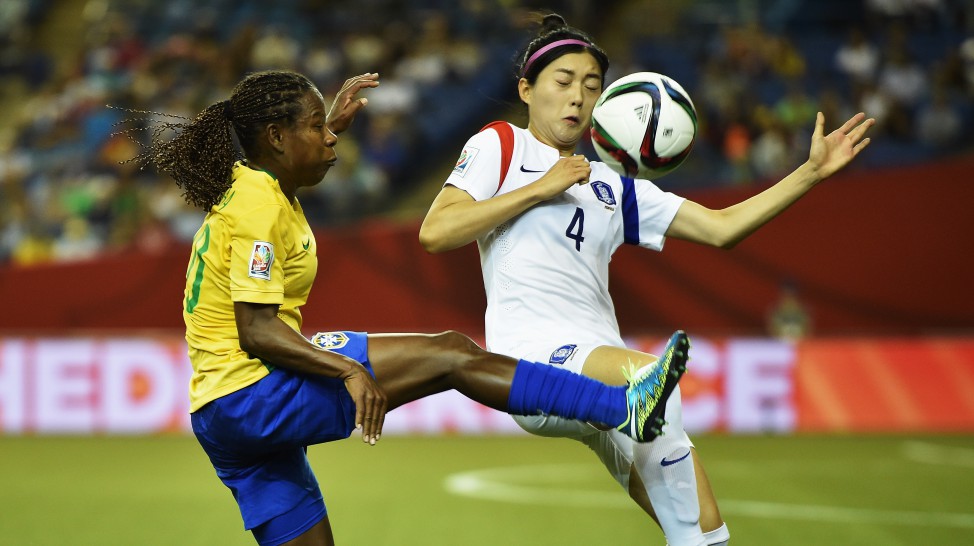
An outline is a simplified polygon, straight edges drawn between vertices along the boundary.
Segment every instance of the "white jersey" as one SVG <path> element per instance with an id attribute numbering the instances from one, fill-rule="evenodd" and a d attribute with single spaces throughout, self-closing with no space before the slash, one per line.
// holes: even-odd
<path id="1" fill-rule="evenodd" d="M 590 183 L 572 186 L 559 196 L 539 204 L 493 229 L 478 241 L 487 300 L 485 326 L 487 349 L 512 356 L 538 343 L 623 345 L 608 287 L 608 266 L 612 255 L 623 242 L 661 251 L 667 230 L 684 198 L 663 191 L 649 181 L 622 178 L 602 162 L 592 162 Z M 537 180 L 557 162 L 560 152 L 534 138 L 529 131 L 497 121 L 469 139 L 454 170 L 445 183 L 458 187 L 479 201 L 516 190 Z"/>

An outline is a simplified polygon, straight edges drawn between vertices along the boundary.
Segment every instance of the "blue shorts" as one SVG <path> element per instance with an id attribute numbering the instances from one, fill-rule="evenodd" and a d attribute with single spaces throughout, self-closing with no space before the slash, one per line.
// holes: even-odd
<path id="1" fill-rule="evenodd" d="M 299 374 L 275 367 L 269 375 L 249 386 L 213 401 L 191 414 L 193 431 L 215 468 L 218 476 L 231 491 L 239 506 L 246 529 L 252 529 L 260 544 L 277 544 L 293 539 L 321 520 L 326 514 L 323 498 L 306 456 L 306 446 L 347 438 L 354 429 L 355 405 L 342 380 Z M 361 362 L 374 377 L 367 355 L 367 334 L 358 332 L 336 332 L 327 348 Z"/>

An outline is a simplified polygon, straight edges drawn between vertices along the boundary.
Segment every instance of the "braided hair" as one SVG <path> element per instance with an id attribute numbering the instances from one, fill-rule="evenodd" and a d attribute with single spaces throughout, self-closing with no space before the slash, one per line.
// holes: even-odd
<path id="1" fill-rule="evenodd" d="M 594 43 L 591 37 L 584 32 L 568 25 L 562 16 L 554 13 L 543 15 L 541 22 L 541 27 L 538 33 L 518 56 L 515 62 L 516 78 L 525 78 L 530 84 L 534 84 L 540 72 L 549 64 L 564 54 L 586 51 L 593 55 L 602 70 L 603 78 L 609 67 L 609 58 L 603 49 Z M 570 43 L 558 44 L 545 50 L 547 46 L 566 40 Z"/>
<path id="2" fill-rule="evenodd" d="M 144 144 L 134 137 L 134 132 L 150 129 L 143 127 L 125 130 L 120 132 L 141 145 L 142 153 L 122 163 L 134 162 L 142 168 L 152 166 L 173 178 L 188 203 L 207 211 L 219 202 L 232 183 L 232 168 L 235 161 L 242 158 L 234 146 L 231 128 L 246 156 L 252 157 L 257 154 L 260 137 L 269 122 L 280 121 L 287 127 L 295 123 L 303 108 L 300 100 L 307 92 L 317 89 L 308 78 L 298 73 L 289 71 L 265 71 L 250 74 L 235 86 L 229 99 L 218 102 L 207 107 L 193 119 L 167 114 L 133 110 L 125 110 L 137 114 L 161 116 L 182 121 L 164 121 L 151 128 L 149 144 Z M 176 131 L 176 137 L 167 138 L 166 131 Z M 147 121 L 147 118 L 120 122 Z"/>

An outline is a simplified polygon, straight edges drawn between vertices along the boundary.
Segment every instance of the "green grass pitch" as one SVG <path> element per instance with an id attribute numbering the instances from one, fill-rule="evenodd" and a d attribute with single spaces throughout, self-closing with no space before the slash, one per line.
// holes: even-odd
<path id="1" fill-rule="evenodd" d="M 567 440 L 526 437 L 387 437 L 371 448 L 354 439 L 310 448 L 309 455 L 323 489 L 339 545 L 544 545 L 665 544 L 660 532 L 624 495 L 585 446 Z M 974 544 L 974 436 L 711 436 L 695 438 L 731 529 L 734 545 L 860 545 Z M 219 482 L 194 438 L 183 436 L 144 437 L 0 437 L 0 543 L 15 545 L 254 545 L 243 529 L 230 493 Z"/>

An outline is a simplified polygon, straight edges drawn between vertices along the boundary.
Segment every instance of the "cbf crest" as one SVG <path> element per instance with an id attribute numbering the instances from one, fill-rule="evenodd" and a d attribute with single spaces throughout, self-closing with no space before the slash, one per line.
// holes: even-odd
<path id="1" fill-rule="evenodd" d="M 589 184 L 598 199 L 607 205 L 612 206 L 616 205 L 616 202 L 613 191 L 610 185 L 602 181 L 596 181 Z"/>
<path id="2" fill-rule="evenodd" d="M 558 348 L 551 355 L 549 361 L 550 364 L 562 365 L 573 355 L 577 348 L 577 345 L 573 344 L 569 344 Z"/>
<path id="3" fill-rule="evenodd" d="M 332 350 L 339 349 L 345 346 L 349 341 L 348 335 L 343 332 L 319 332 L 312 337 L 311 342 L 318 347 L 328 350 Z"/>

